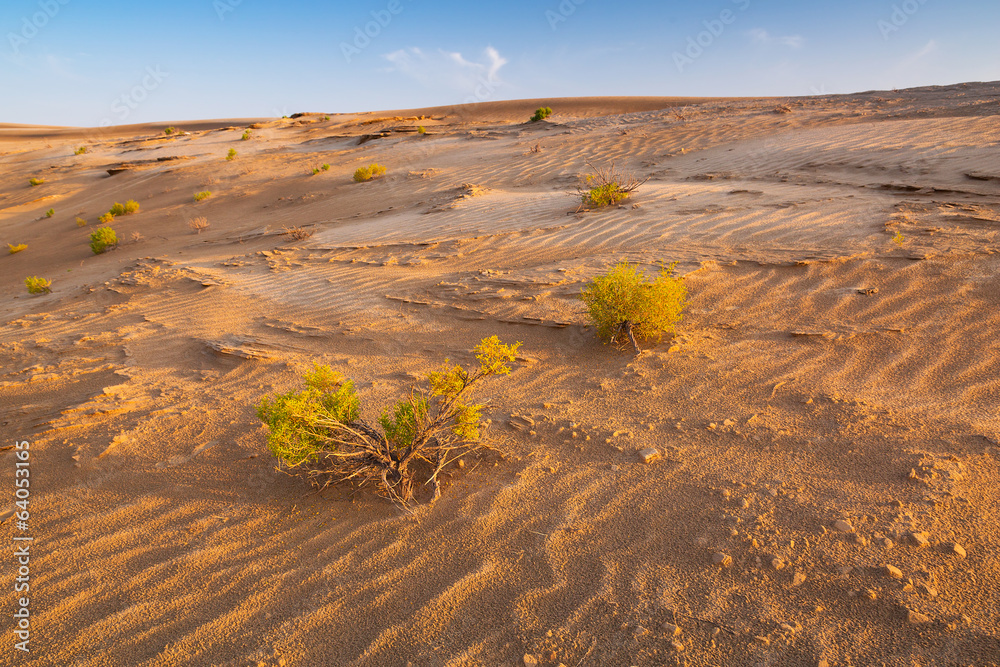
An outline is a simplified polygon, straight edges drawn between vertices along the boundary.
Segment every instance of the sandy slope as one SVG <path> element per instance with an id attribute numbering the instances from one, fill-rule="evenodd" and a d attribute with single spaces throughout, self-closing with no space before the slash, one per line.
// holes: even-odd
<path id="1" fill-rule="evenodd" d="M 172 123 L 188 133 L 165 138 L 161 125 L 94 130 L 0 126 L 0 240 L 29 249 L 0 258 L 0 418 L 6 447 L 23 438 L 32 442 L 32 654 L 23 661 L 5 624 L 0 665 L 522 665 L 527 653 L 544 665 L 1000 665 L 1000 276 L 1000 83 L 785 100 L 552 99 L 555 115 L 543 123 L 522 122 L 541 101 L 268 120 Z M 477 340 L 492 334 L 525 343 L 514 374 L 487 387 L 494 453 L 450 472 L 442 500 L 406 516 L 365 489 L 334 488 L 317 495 L 301 480 L 276 472 L 253 408 L 263 395 L 291 388 L 316 359 L 356 379 L 368 418 L 446 357 L 466 363 Z M 590 278 L 623 258 L 653 269 L 677 260 L 693 297 L 677 337 L 632 356 L 599 344 L 576 297 Z M 575 189 L 589 162 L 621 165 L 651 180 L 621 209 L 578 212 Z M 126 198 L 140 201 L 142 212 L 115 220 L 121 247 L 95 257 L 86 243 L 99 215 Z M 375 160 L 389 167 L 385 179 L 356 185 L 353 170 Z M 14 454 L 6 450 L 0 472 L 4 506 L 13 499 Z M 51 278 L 54 293 L 31 298 L 23 287 L 27 274 Z M 14 609 L 10 560 L 4 566 L 3 609 Z M 636 451 L 652 445 L 666 455 L 653 465 L 640 464 Z M 299 242 L 282 233 L 294 225 L 315 232 Z M 198 235 L 187 224 L 198 215 L 211 225 Z M 912 544 L 912 532 L 927 532 L 929 546 Z M 731 567 L 712 564 L 716 552 L 732 557 Z M 18 533 L 5 510 L 4 535 Z M 855 533 L 834 529 L 844 518 Z"/>

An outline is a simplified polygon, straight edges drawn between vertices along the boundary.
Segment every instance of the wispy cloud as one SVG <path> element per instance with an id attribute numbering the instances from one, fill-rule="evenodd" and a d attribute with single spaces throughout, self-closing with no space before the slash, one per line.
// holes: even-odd
<path id="1" fill-rule="evenodd" d="M 760 28 L 754 28 L 747 32 L 753 43 L 763 45 L 770 45 L 775 44 L 795 49 L 801 48 L 805 44 L 805 39 L 800 35 L 775 36 L 770 34 L 767 30 Z"/>
<path id="2" fill-rule="evenodd" d="M 428 88 L 447 89 L 463 92 L 470 91 L 485 81 L 495 85 L 499 83 L 498 74 L 500 70 L 507 62 L 494 47 L 487 47 L 484 51 L 484 60 L 480 62 L 468 59 L 458 52 L 450 52 L 439 49 L 428 53 L 416 47 L 412 47 L 382 55 L 390 64 L 390 71 L 399 72 L 415 80 Z"/>

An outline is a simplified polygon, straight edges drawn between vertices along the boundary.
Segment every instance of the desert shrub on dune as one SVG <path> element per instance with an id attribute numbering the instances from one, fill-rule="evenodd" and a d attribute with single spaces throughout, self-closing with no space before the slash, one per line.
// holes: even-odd
<path id="1" fill-rule="evenodd" d="M 33 187 L 45 183 L 44 179 L 36 178 L 31 178 L 29 181 L 29 185 Z"/>
<path id="2" fill-rule="evenodd" d="M 74 153 L 75 155 L 79 155 L 83 154 L 87 152 L 87 147 L 85 146 L 80 146 L 80 147 L 76 149 Z"/>
<path id="3" fill-rule="evenodd" d="M 109 227 L 100 227 L 90 234 L 90 246 L 94 254 L 100 254 L 117 246 L 118 242 L 117 236 L 114 230 Z"/>
<path id="4" fill-rule="evenodd" d="M 586 304 L 588 317 L 597 328 L 598 336 L 621 347 L 630 340 L 637 354 L 640 350 L 635 338 L 660 340 L 664 332 L 673 332 L 686 304 L 687 293 L 683 278 L 674 275 L 674 264 L 661 268 L 659 276 L 651 283 L 638 271 L 638 266 L 624 262 L 617 265 L 606 274 L 598 277 L 582 292 L 581 298 Z"/>
<path id="5" fill-rule="evenodd" d="M 305 389 L 262 399 L 257 408 L 258 417 L 269 427 L 268 444 L 271 451 L 287 468 L 302 470 L 313 483 L 321 487 L 337 482 L 354 480 L 360 484 L 371 483 L 379 494 L 406 508 L 412 503 L 419 485 L 429 486 L 433 501 L 439 494 L 438 474 L 450 463 L 482 446 L 480 416 L 484 406 L 467 402 L 470 389 L 488 376 L 508 374 L 521 343 L 506 345 L 495 336 L 483 340 L 473 349 L 479 366 L 470 371 L 446 361 L 441 368 L 426 375 L 426 388 L 411 390 L 410 395 L 382 413 L 377 427 L 360 418 L 360 406 L 353 384 L 327 366 L 315 365 L 313 371 L 304 375 Z"/>
<path id="6" fill-rule="evenodd" d="M 536 110 L 534 115 L 530 118 L 530 122 L 536 122 L 544 119 L 548 117 L 553 113 L 551 108 L 547 107 L 541 107 Z"/>
<path id="7" fill-rule="evenodd" d="M 354 173 L 353 179 L 357 182 L 365 182 L 383 176 L 386 172 L 386 167 L 377 163 L 358 168 Z"/>
<path id="8" fill-rule="evenodd" d="M 640 180 L 632 174 L 618 170 L 613 163 L 608 167 L 598 168 L 588 162 L 588 164 L 596 172 L 586 176 L 586 186 L 578 189 L 581 198 L 582 206 L 598 208 L 617 204 L 627 198 L 649 178 Z"/>
<path id="9" fill-rule="evenodd" d="M 8 243 L 9 250 L 9 254 L 15 254 L 24 250 L 28 247 L 26 244 L 16 244 L 16 245 Z"/>
<path id="10" fill-rule="evenodd" d="M 46 211 L 45 216 L 47 218 L 52 218 L 55 213 L 54 209 L 50 207 L 50 209 Z"/>
<path id="11" fill-rule="evenodd" d="M 164 129 L 164 134 L 169 136 L 170 135 L 174 134 L 176 132 L 176 128 L 172 126 L 171 126 Z"/>
<path id="12" fill-rule="evenodd" d="M 211 191 L 203 191 L 195 194 L 194 197 L 194 201 L 199 202 L 211 197 L 212 194 Z"/>
<path id="13" fill-rule="evenodd" d="M 30 294 L 39 294 L 51 292 L 51 281 L 46 279 L 41 278 L 34 276 L 26 277 L 24 281 L 27 289 Z"/>
<path id="14" fill-rule="evenodd" d="M 114 221 L 114 213 L 109 212 L 99 216 L 98 220 L 100 224 L 109 224 Z"/>
<path id="15" fill-rule="evenodd" d="M 117 216 L 122 216 L 132 214 L 138 212 L 140 209 L 140 204 L 134 200 L 127 200 L 124 205 L 118 202 L 113 203 L 107 214 L 111 216 L 111 219 L 106 220 L 102 217 L 101 222 L 110 222 L 110 220 Z"/>
<path id="16" fill-rule="evenodd" d="M 237 156 L 237 151 L 232 148 L 228 150 L 227 156 L 225 160 L 230 161 L 234 160 Z"/>
<path id="17" fill-rule="evenodd" d="M 250 140 L 252 135 L 250 129 L 246 129 L 243 134 L 241 138 L 241 140 L 246 141 Z"/>
<path id="18" fill-rule="evenodd" d="M 78 227 L 83 227 L 87 225 L 87 224 L 86 220 L 81 217 L 77 216 L 75 219 L 75 222 Z"/>
<path id="19" fill-rule="evenodd" d="M 209 223 L 205 217 L 195 217 L 189 221 L 188 226 L 194 231 L 199 234 L 203 230 L 209 227 Z"/>

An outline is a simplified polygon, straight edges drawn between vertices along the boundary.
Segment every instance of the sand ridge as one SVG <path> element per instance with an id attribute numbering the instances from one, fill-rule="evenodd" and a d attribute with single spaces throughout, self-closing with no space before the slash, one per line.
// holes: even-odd
<path id="1" fill-rule="evenodd" d="M 543 665 L 1000 664 L 1000 569 L 993 546 L 1000 541 L 1000 315 L 999 83 L 976 84 L 789 99 L 592 98 L 512 101 L 453 107 L 127 126 L 107 130 L 0 126 L 0 227 L 5 242 L 29 247 L 1 259 L 0 417 L 7 440 L 31 439 L 37 567 L 31 604 L 39 649 L 23 665 L 522 665 L 527 654 Z M 475 343 L 492 334 L 525 342 L 513 375 L 484 388 L 494 451 L 449 471 L 442 499 L 408 516 L 364 489 L 336 486 L 316 495 L 303 481 L 276 471 L 253 407 L 266 394 L 290 390 L 315 359 L 354 378 L 369 419 L 445 358 L 468 363 Z M 676 260 L 692 298 L 677 335 L 634 356 L 599 343 L 577 296 L 593 276 L 624 259 L 649 270 Z M 650 180 L 619 209 L 582 212 L 576 192 L 589 163 L 615 163 Z M 114 220 L 121 246 L 96 257 L 86 244 L 100 214 L 128 198 L 141 202 L 141 212 Z M 52 279 L 53 294 L 28 297 L 22 279 L 29 274 Z M 389 168 L 383 179 L 355 184 L 353 170 L 376 161 Z M 0 486 L 13 489 L 13 452 L 6 451 Z M 524 122 L 543 103 L 556 112 L 546 122 Z M 636 454 L 648 446 L 663 456 L 648 466 Z M 285 233 L 292 226 L 312 233 L 299 241 Z M 198 234 L 188 224 L 197 216 L 210 224 Z"/>

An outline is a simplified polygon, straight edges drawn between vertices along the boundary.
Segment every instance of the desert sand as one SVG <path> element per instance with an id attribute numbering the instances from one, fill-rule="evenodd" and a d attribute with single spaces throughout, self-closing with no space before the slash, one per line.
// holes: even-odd
<path id="1" fill-rule="evenodd" d="M 531 100 L 413 110 L 152 124 L 99 129 L 0 126 L 0 241 L 28 249 L 0 257 L 0 490 L 4 540 L 31 535 L 30 654 L 14 649 L 14 547 L 4 549 L 2 664 L 92 667 L 185 665 L 506 666 L 787 665 L 998 665 L 1000 654 L 1000 82 L 942 87 L 785 99 L 592 98 Z M 354 379 L 369 420 L 446 359 L 469 364 L 475 343 L 493 334 L 524 344 L 512 374 L 483 385 L 490 449 L 448 470 L 441 499 L 405 512 L 366 488 L 335 486 L 318 493 L 302 479 L 278 471 L 254 408 L 263 397 L 295 388 L 315 360 Z M 600 342 L 578 296 L 592 278 L 625 259 L 653 275 L 659 265 L 677 262 L 691 298 L 675 337 L 644 343 L 641 355 Z M 620 208 L 580 211 L 577 190 L 589 163 L 623 167 L 648 181 Z M 27 531 L 15 527 L 15 442 L 30 441 L 31 509 Z M 100 215 L 131 198 L 142 210 L 115 220 L 118 248 L 95 256 L 87 243 Z M 353 171 L 373 161 L 388 167 L 384 178 L 355 184 Z M 26 276 L 51 279 L 52 294 L 28 295 Z M 525 122 L 544 103 L 555 111 L 545 122 Z M 648 464 L 637 453 L 647 447 L 662 455 Z"/>

